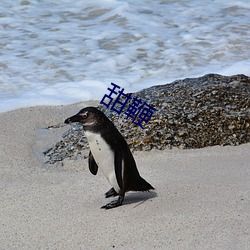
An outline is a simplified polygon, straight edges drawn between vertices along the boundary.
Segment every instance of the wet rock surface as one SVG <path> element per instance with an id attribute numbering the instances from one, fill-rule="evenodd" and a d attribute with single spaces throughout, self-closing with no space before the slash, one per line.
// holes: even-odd
<path id="1" fill-rule="evenodd" d="M 136 97 L 140 99 L 156 109 L 148 123 L 142 122 L 144 129 L 137 125 L 133 124 L 131 118 L 127 119 L 124 112 L 132 102 L 132 98 L 127 104 L 120 116 L 103 105 L 98 106 L 114 123 L 118 129 L 124 136 L 132 150 L 146 150 L 157 149 L 162 150 L 166 148 L 178 147 L 183 149 L 198 148 L 217 145 L 238 145 L 244 143 L 250 142 L 250 78 L 243 75 L 237 75 L 229 77 L 212 74 L 197 78 L 190 78 L 175 81 L 169 84 L 156 86 L 151 87 L 132 94 L 132 97 Z M 77 124 L 69 129 L 63 136 L 62 140 L 54 146 L 43 153 L 51 164 L 62 160 L 66 158 L 75 159 L 88 156 L 85 149 L 89 148 L 81 126 Z"/>

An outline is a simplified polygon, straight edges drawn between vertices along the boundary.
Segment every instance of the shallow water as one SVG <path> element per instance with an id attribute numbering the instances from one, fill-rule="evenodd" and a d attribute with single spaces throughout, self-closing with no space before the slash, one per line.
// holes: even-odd
<path id="1" fill-rule="evenodd" d="M 127 91 L 135 91 L 152 85 L 166 83 L 176 79 L 203 75 L 207 73 L 218 73 L 229 75 L 240 73 L 250 75 L 250 1 L 206 0 L 202 1 L 194 0 L 187 1 L 183 0 L 127 1 L 101 0 L 95 1 L 78 0 L 73 2 L 68 0 L 60 1 L 43 0 L 37 1 L 26 0 L 20 1 L 14 1 L 2 0 L 0 7 L 0 69 L 1 73 L 0 84 L 0 111 L 4 111 L 36 105 L 52 105 L 65 104 L 92 99 L 100 100 L 106 92 L 112 81 Z"/>

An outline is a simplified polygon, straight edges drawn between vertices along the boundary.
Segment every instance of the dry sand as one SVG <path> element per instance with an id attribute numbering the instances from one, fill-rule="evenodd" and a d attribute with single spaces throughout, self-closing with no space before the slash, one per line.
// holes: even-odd
<path id="1" fill-rule="evenodd" d="M 89 103 L 55 107 L 39 107 L 22 109 L 0 114 L 1 139 L 0 162 L 0 249 L 159 249 L 250 249 L 250 144 L 241 145 L 236 147 L 223 147 L 219 146 L 208 148 L 192 150 L 173 150 L 142 152 L 135 152 L 134 155 L 141 175 L 156 188 L 155 192 L 137 193 L 127 193 L 123 206 L 108 211 L 99 208 L 108 202 L 103 195 L 110 187 L 101 172 L 94 176 L 88 171 L 87 160 L 77 161 L 65 161 L 63 165 L 44 165 L 41 161 L 41 152 L 57 142 L 67 127 L 49 130 L 42 129 L 47 126 L 59 123 Z"/>

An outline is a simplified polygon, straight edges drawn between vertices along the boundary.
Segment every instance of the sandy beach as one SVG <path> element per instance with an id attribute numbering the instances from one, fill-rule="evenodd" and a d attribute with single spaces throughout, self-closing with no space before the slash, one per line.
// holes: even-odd
<path id="1" fill-rule="evenodd" d="M 107 181 L 100 171 L 95 177 L 88 170 L 87 159 L 79 161 L 66 160 L 61 164 L 54 165 L 43 164 L 42 152 L 55 144 L 69 127 L 49 130 L 45 128 L 62 122 L 85 106 L 93 105 L 92 101 L 68 106 L 26 108 L 0 114 L 1 139 L 0 150 L 0 249 L 115 249 L 250 249 L 250 143 L 237 146 L 220 146 L 191 150 L 182 150 L 176 149 L 160 151 L 154 150 L 147 152 L 133 152 L 139 170 L 142 176 L 155 187 L 155 192 L 135 193 L 127 193 L 123 206 L 108 211 L 99 208 L 108 202 L 103 195 L 110 187 Z"/>

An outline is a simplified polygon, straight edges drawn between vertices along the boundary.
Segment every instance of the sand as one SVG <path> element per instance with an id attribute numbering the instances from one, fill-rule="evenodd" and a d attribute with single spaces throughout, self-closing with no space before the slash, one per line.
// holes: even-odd
<path id="1" fill-rule="evenodd" d="M 88 170 L 87 159 L 78 161 L 66 160 L 63 164 L 51 165 L 43 164 L 42 151 L 55 144 L 69 127 L 47 130 L 46 126 L 57 124 L 75 113 L 81 108 L 92 103 L 81 103 L 73 105 L 54 107 L 38 107 L 22 109 L 0 114 L 1 139 L 0 150 L 0 249 L 160 249 L 250 249 L 250 143 L 234 147 L 230 146 L 217 146 L 209 148 L 190 150 L 182 150 L 176 149 L 161 151 L 153 150 L 149 152 L 135 152 L 134 155 L 141 175 L 156 188 L 155 192 L 135 193 L 127 193 L 123 206 L 109 210 L 99 209 L 111 199 L 104 199 L 104 193 L 111 187 L 100 171 L 95 177 Z"/>

